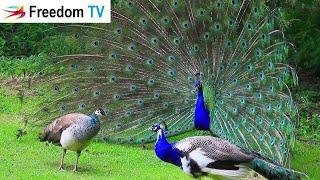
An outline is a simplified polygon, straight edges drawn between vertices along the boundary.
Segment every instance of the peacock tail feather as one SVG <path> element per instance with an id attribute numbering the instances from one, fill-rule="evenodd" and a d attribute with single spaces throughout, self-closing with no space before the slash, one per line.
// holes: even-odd
<path id="1" fill-rule="evenodd" d="M 269 8 L 263 0 L 215 0 L 207 1 L 193 0 L 119 0 L 112 5 L 112 24 L 96 24 L 66 25 L 58 27 L 62 34 L 51 39 L 61 43 L 63 54 L 54 56 L 49 63 L 39 75 L 42 83 L 37 91 L 44 98 L 32 124 L 43 125 L 64 114 L 75 112 L 89 113 L 98 107 L 103 107 L 108 114 L 108 119 L 103 123 L 100 135 L 105 140 L 122 143 L 138 143 L 152 141 L 157 137 L 147 129 L 153 124 L 164 121 L 168 126 L 167 136 L 179 134 L 193 129 L 194 107 L 197 96 L 194 86 L 195 74 L 200 72 L 206 106 L 210 110 L 211 129 L 218 135 L 244 148 L 255 151 L 281 164 L 286 164 L 289 155 L 288 148 L 290 141 L 294 140 L 294 128 L 291 115 L 295 110 L 287 83 L 289 79 L 296 83 L 297 78 L 293 69 L 284 63 L 290 47 L 284 38 L 277 15 L 277 11 Z"/>
<path id="2" fill-rule="evenodd" d="M 309 177 L 305 174 L 301 172 L 295 171 L 291 169 L 288 169 L 284 167 L 277 164 L 272 163 L 267 160 L 257 157 L 249 163 L 249 166 L 257 172 L 265 177 L 269 179 L 275 179 L 292 180 L 309 179 Z"/>

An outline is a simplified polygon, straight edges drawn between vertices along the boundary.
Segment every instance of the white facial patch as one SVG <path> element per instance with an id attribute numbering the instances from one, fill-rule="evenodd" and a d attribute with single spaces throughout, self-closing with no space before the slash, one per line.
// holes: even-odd
<path id="1" fill-rule="evenodd" d="M 157 138 L 156 142 L 161 138 L 162 134 L 162 130 L 160 128 L 157 132 Z"/>

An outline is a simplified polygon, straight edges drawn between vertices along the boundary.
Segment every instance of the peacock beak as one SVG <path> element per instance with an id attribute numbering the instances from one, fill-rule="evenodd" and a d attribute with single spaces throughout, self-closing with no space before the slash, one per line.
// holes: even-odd
<path id="1" fill-rule="evenodd" d="M 157 127 L 155 126 L 151 126 L 149 129 L 150 131 L 155 132 L 156 132 Z"/>

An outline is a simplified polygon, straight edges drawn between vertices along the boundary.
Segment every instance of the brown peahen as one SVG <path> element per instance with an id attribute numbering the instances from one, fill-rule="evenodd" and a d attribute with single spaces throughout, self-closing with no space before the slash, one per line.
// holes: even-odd
<path id="1" fill-rule="evenodd" d="M 78 154 L 77 155 L 76 162 L 73 171 L 77 171 L 78 167 L 78 161 L 82 151 L 84 149 L 89 145 L 92 138 L 97 135 L 100 129 L 100 123 L 99 116 L 104 116 L 105 114 L 102 109 L 98 109 L 90 116 L 84 114 L 74 113 L 68 114 L 58 118 L 51 123 L 45 128 L 43 132 L 39 137 L 40 141 L 47 141 L 50 143 L 61 146 L 63 151 L 62 153 L 62 157 L 60 165 L 59 170 L 64 170 L 64 157 L 67 150 L 74 151 Z"/>

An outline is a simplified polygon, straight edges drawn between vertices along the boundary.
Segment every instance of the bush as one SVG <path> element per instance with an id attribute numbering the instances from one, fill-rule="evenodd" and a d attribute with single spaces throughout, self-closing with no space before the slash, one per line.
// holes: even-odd
<path id="1" fill-rule="evenodd" d="M 44 38 L 51 35 L 55 33 L 55 31 L 48 30 L 54 26 L 51 24 L 0 24 L 0 47 L 2 50 L 2 54 L 0 50 L 0 54 L 9 57 L 28 57 L 32 55 L 40 54 L 41 53 L 45 43 Z M 2 48 L 1 46 L 2 43 Z"/>
<path id="2" fill-rule="evenodd" d="M 16 76 L 25 77 L 31 75 L 40 71 L 46 61 L 46 56 L 42 53 L 36 56 L 32 56 L 23 58 L 14 58 L 0 57 L 0 75 L 3 76 L 9 76 L 13 77 Z"/>
<path id="3" fill-rule="evenodd" d="M 297 51 L 292 54 L 291 58 L 295 60 L 297 64 L 297 68 L 300 73 L 305 73 L 313 75 L 320 75 L 320 50 L 319 46 L 320 38 L 320 1 L 314 0 L 303 0 L 301 1 L 294 1 L 285 5 L 284 8 L 284 15 L 288 26 L 286 29 L 285 34 L 290 42 L 292 42 L 296 48 Z"/>

